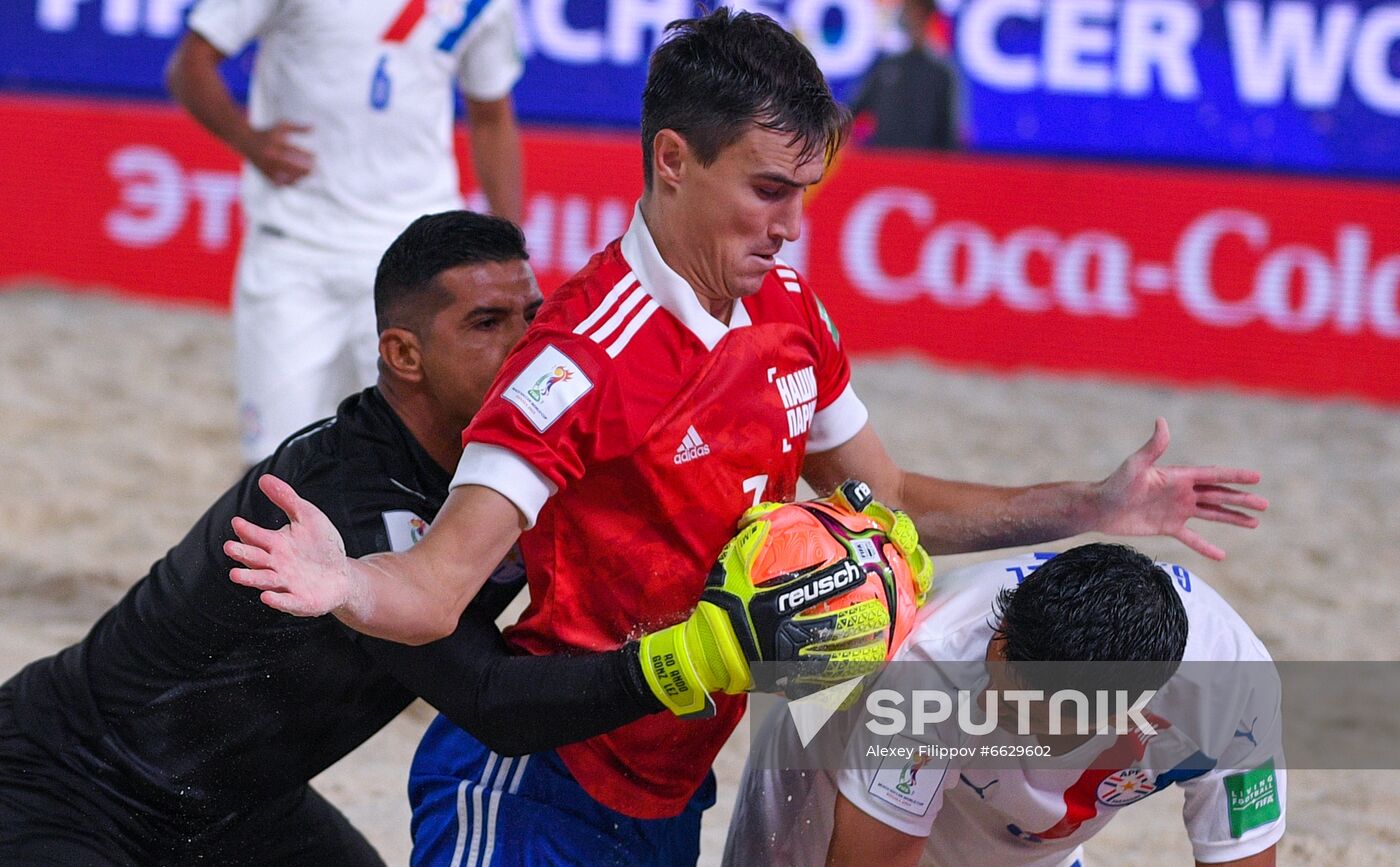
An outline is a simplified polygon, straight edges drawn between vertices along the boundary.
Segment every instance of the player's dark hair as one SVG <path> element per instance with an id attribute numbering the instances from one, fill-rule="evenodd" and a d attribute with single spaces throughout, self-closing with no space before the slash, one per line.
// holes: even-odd
<path id="1" fill-rule="evenodd" d="M 802 162 L 820 153 L 828 164 L 849 133 L 849 112 L 836 102 L 813 56 L 795 37 L 765 15 L 720 8 L 705 16 L 671 22 L 666 28 L 668 36 L 652 54 L 642 101 L 641 129 L 645 187 L 650 190 L 652 179 L 652 144 L 658 132 L 668 128 L 683 136 L 703 166 L 712 164 L 723 149 L 737 140 L 753 125 L 789 135 L 791 144 L 800 144 Z"/>
<path id="2" fill-rule="evenodd" d="M 1004 653 L 1013 670 L 1045 670 L 1052 667 L 1021 666 L 1016 663 L 1089 662 L 1133 663 L 1131 678 L 1139 688 L 1157 689 L 1171 677 L 1183 657 L 1189 632 L 1186 611 L 1167 573 L 1146 556 L 1127 546 L 1115 544 L 1088 544 L 1065 551 L 1037 568 L 1019 586 L 1002 590 L 995 601 L 996 633 L 1004 642 Z"/>
<path id="3" fill-rule="evenodd" d="M 523 233 L 514 223 L 498 217 L 462 210 L 455 210 L 418 217 L 390 245 L 382 257 L 377 270 L 374 287 L 374 300 L 378 331 L 382 333 L 387 327 L 403 327 L 417 332 L 451 299 L 436 279 L 439 274 L 454 267 L 489 262 L 528 260 Z"/>

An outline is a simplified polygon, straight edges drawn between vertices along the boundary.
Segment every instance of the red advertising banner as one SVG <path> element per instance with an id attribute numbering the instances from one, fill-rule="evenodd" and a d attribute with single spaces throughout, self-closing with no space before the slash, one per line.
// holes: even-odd
<path id="1" fill-rule="evenodd" d="M 1311 395 L 1348 395 L 1400 406 L 1400 186 L 992 158 L 891 156 L 854 152 L 844 155 L 811 199 L 803 239 L 783 253 L 819 290 L 853 354 L 913 350 L 944 361 L 1003 369 L 1033 368 L 1088 372 L 1179 383 L 1230 384 Z M 27 278 L 167 300 L 226 305 L 239 233 L 236 161 L 226 149 L 174 109 L 162 106 L 0 98 L 0 186 L 6 193 L 0 220 L 0 280 L 8 284 Z M 631 136 L 538 130 L 526 133 L 527 234 L 540 283 L 548 291 L 624 230 L 640 187 L 639 147 Z"/>

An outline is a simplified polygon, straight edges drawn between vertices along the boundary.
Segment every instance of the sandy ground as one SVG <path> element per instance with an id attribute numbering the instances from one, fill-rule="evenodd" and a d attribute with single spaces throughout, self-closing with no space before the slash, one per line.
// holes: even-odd
<path id="1" fill-rule="evenodd" d="M 860 363 L 855 381 L 892 453 L 909 467 L 942 475 L 1002 483 L 1103 476 L 1146 438 L 1157 413 L 1173 425 L 1172 461 L 1244 465 L 1265 473 L 1260 491 L 1274 503 L 1263 528 L 1253 532 L 1214 526 L 1206 531 L 1231 553 L 1225 564 L 1210 564 L 1169 540 L 1150 540 L 1139 547 L 1198 569 L 1237 606 L 1280 660 L 1400 659 L 1400 583 L 1392 574 L 1400 549 L 1392 507 L 1400 480 L 1400 414 L 1345 402 L 1304 402 L 1215 390 L 1188 393 L 1116 383 L 1028 376 L 1009 378 L 946 370 L 905 359 Z M 0 295 L 0 571 L 0 677 L 75 640 L 167 548 L 238 473 L 227 319 L 217 315 L 130 305 L 98 297 L 15 291 Z M 1289 830 L 1281 850 L 1283 864 L 1392 864 L 1400 835 L 1400 771 L 1295 771 L 1290 778 Z M 370 837 L 392 865 L 407 863 L 406 767 L 429 712 L 417 706 L 317 781 Z M 1179 818 L 1180 794 L 1172 790 L 1136 806 L 1092 844 L 1092 863 L 1151 865 L 1191 863 Z M 743 726 L 720 758 L 721 804 L 707 816 L 702 864 L 716 863 L 747 734 Z"/>

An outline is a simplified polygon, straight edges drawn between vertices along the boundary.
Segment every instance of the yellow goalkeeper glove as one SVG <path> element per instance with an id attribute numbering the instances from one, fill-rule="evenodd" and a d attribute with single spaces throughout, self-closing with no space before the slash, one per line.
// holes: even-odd
<path id="1" fill-rule="evenodd" d="M 725 546 L 709 575 L 699 605 L 687 620 L 641 638 L 640 659 L 646 681 L 659 700 L 680 717 L 706 717 L 715 713 L 711 692 L 738 694 L 755 688 L 751 662 L 795 662 L 788 685 L 819 688 L 870 672 L 887 658 L 896 608 L 872 597 L 832 612 L 815 609 L 865 583 L 868 574 L 851 555 L 783 575 L 757 586 L 754 582 L 755 563 L 774 526 L 764 518 L 784 505 L 767 502 L 747 511 L 740 520 L 740 533 Z M 850 481 L 824 502 L 837 509 L 871 518 L 908 559 L 921 603 L 931 577 L 931 565 L 908 518 L 872 501 L 868 486 Z M 770 690 L 778 684 L 765 682 L 759 687 Z"/>

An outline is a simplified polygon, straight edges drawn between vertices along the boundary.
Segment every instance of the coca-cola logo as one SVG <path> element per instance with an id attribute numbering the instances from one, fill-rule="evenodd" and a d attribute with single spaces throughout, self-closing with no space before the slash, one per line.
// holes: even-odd
<path id="1" fill-rule="evenodd" d="M 924 190 L 883 186 L 861 196 L 845 217 L 841 230 L 841 267 L 852 285 L 866 297 L 895 304 L 923 297 L 949 308 L 972 308 L 995 299 L 1011 309 L 1026 312 L 1061 311 L 1074 315 L 1125 319 L 1138 315 L 1143 296 L 1170 294 L 1187 314 L 1204 325 L 1231 328 L 1262 322 L 1282 332 L 1305 333 L 1328 327 L 1347 334 L 1367 331 L 1388 338 L 1400 338 L 1400 254 L 1379 250 L 1369 229 L 1359 224 L 1337 224 L 1332 244 L 1278 244 L 1269 218 L 1251 210 L 1227 208 L 1205 210 L 1178 231 L 1171 256 L 1159 260 L 1139 253 L 1130 237 L 1141 229 L 1120 227 L 1067 232 L 1032 224 L 998 233 L 973 220 L 937 219 L 935 198 Z M 882 241 L 889 221 L 896 216 L 913 224 L 922 235 L 913 269 L 899 272 L 885 263 Z M 1222 284 L 1225 257 L 1233 271 L 1250 275 L 1245 286 Z"/>

